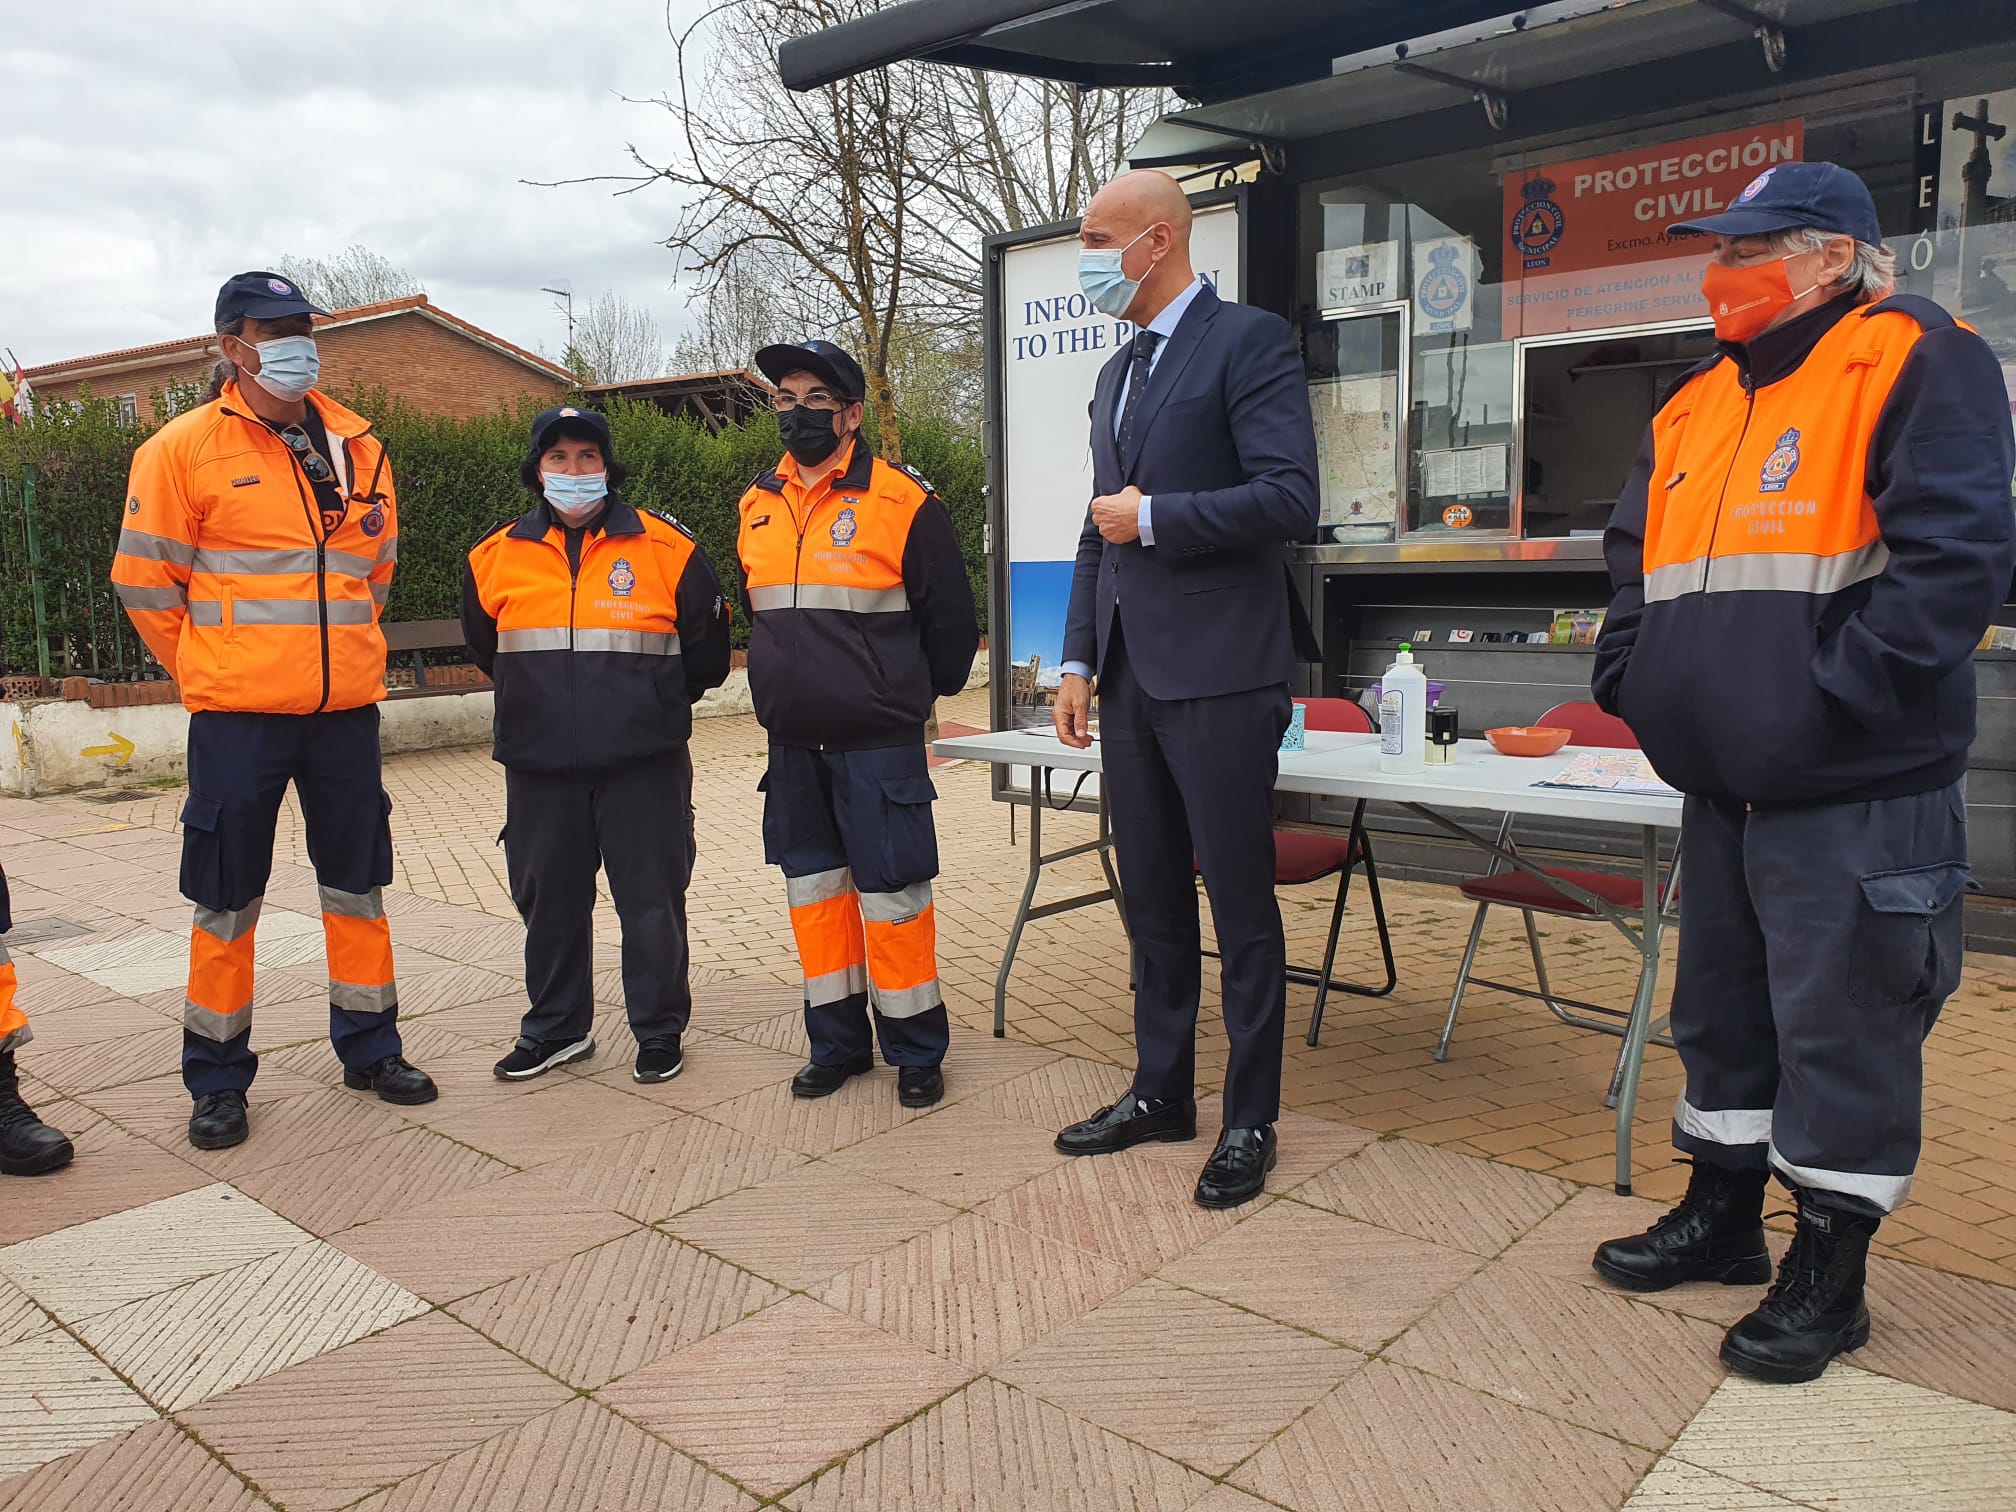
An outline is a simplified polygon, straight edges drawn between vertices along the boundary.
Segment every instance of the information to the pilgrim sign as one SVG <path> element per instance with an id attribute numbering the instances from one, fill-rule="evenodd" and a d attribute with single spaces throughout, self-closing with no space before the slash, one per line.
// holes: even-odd
<path id="1" fill-rule="evenodd" d="M 1073 561 L 1092 492 L 1088 410 L 1099 369 L 1134 336 L 1133 327 L 1092 310 L 1078 287 L 1076 234 L 1003 249 L 1000 413 L 1009 597 L 1006 628 L 1010 650 L 1010 701 L 1017 724 L 1048 725 L 1056 692 Z M 1197 212 L 1192 237 L 1192 264 L 1228 298 L 1236 298 L 1239 285 L 1237 208 L 1228 204 Z M 993 633 L 1003 631 L 997 614 Z"/>

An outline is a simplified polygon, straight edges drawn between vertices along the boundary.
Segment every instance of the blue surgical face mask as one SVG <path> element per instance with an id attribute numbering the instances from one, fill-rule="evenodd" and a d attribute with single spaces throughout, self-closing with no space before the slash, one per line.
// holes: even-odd
<path id="1" fill-rule="evenodd" d="M 1078 256 L 1078 275 L 1081 289 L 1096 310 L 1116 319 L 1123 318 L 1138 292 L 1141 280 L 1126 277 L 1123 266 L 1124 253 L 1146 235 L 1150 226 L 1122 248 L 1081 249 Z"/>
<path id="2" fill-rule="evenodd" d="M 259 372 L 246 374 L 276 398 L 289 402 L 301 400 L 317 384 L 320 368 L 318 346 L 310 336 L 287 336 L 253 344 L 260 361 Z"/>
<path id="3" fill-rule="evenodd" d="M 578 525 L 592 517 L 607 494 L 606 472 L 574 475 L 541 472 L 541 481 L 545 498 L 554 511 L 567 525 Z"/>

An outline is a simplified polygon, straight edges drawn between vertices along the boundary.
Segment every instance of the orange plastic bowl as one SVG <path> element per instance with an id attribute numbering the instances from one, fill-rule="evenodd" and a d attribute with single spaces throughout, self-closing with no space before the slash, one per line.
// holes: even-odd
<path id="1" fill-rule="evenodd" d="M 1485 731 L 1486 737 L 1499 752 L 1514 757 L 1542 757 L 1554 754 L 1567 744 L 1573 732 L 1567 729 L 1544 727 L 1501 727 Z"/>

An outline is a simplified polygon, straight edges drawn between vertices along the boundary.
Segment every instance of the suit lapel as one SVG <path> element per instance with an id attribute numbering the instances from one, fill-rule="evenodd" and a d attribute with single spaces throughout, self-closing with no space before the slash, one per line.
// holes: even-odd
<path id="1" fill-rule="evenodd" d="M 1121 464 L 1115 432 L 1115 405 L 1121 378 L 1127 368 L 1128 352 L 1126 348 L 1101 369 L 1095 387 L 1091 431 L 1095 478 L 1118 478 Z"/>
<path id="2" fill-rule="evenodd" d="M 1132 447 L 1121 459 L 1123 485 L 1128 481 L 1141 455 L 1143 444 L 1157 412 L 1202 343 L 1203 335 L 1216 315 L 1219 301 L 1208 281 L 1196 294 L 1155 364 L 1132 429 Z"/>

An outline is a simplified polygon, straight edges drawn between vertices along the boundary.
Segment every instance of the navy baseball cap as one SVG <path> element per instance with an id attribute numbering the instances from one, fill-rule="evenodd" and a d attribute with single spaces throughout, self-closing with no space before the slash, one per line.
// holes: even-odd
<path id="1" fill-rule="evenodd" d="M 267 321 L 303 314 L 327 316 L 329 312 L 308 301 L 291 280 L 269 271 L 252 271 L 233 275 L 218 291 L 214 317 L 218 324 L 241 318 Z"/>
<path id="2" fill-rule="evenodd" d="M 759 370 L 775 385 L 791 372 L 811 372 L 832 387 L 840 397 L 853 401 L 865 398 L 865 377 L 859 364 L 845 351 L 833 343 L 816 339 L 797 344 L 778 344 L 765 347 L 756 354 L 755 360 Z"/>
<path id="3" fill-rule="evenodd" d="M 531 435 L 531 453 L 536 457 L 549 448 L 556 438 L 573 431 L 577 440 L 583 436 L 596 441 L 606 460 L 613 455 L 611 430 L 606 417 L 596 410 L 573 406 L 562 406 L 544 410 L 534 419 Z"/>
<path id="4" fill-rule="evenodd" d="M 1727 211 L 1669 225 L 1669 234 L 1717 234 L 1729 237 L 1752 236 L 1807 226 L 1831 234 L 1849 236 L 1865 244 L 1880 245 L 1883 239 L 1873 198 L 1863 181 L 1852 171 L 1829 162 L 1784 162 L 1765 169 L 1744 188 Z"/>

